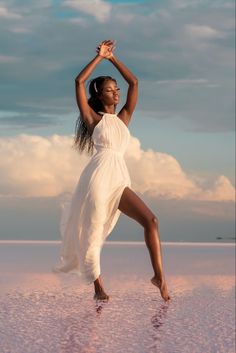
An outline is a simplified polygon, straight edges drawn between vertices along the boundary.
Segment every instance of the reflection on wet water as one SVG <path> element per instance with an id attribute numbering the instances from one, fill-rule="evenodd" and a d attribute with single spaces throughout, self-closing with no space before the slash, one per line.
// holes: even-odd
<path id="1" fill-rule="evenodd" d="M 167 245 L 163 248 L 167 281 L 171 300 L 168 304 L 161 298 L 159 290 L 149 282 L 152 275 L 148 253 L 145 247 L 140 245 L 108 245 L 104 250 L 102 256 L 102 271 L 105 288 L 110 297 L 109 301 L 97 301 L 93 299 L 93 285 L 89 286 L 80 283 L 76 276 L 57 275 L 50 273 L 53 256 L 57 259 L 56 247 L 52 244 L 31 244 L 19 245 L 8 244 L 0 246 L 0 341 L 0 353 L 158 353 L 235 353 L 234 335 L 235 321 L 235 294 L 234 265 L 235 253 L 233 247 L 209 245 Z"/>
<path id="2" fill-rule="evenodd" d="M 167 316 L 167 309 L 169 304 L 161 304 L 160 309 L 158 309 L 157 313 L 151 317 L 151 321 L 153 328 L 157 331 L 164 323 Z"/>
<path id="3" fill-rule="evenodd" d="M 223 277 L 217 276 L 198 276 L 194 278 L 187 276 L 181 281 L 181 277 L 169 276 L 169 288 L 172 299 L 170 303 L 165 303 L 160 296 L 157 288 L 146 280 L 126 275 L 122 279 L 110 280 L 109 301 L 98 301 L 93 299 L 93 288 L 78 284 L 74 278 L 49 285 L 46 278 L 36 285 L 36 275 L 34 288 L 28 288 L 24 287 L 9 291 L 1 295 L 0 300 L 1 315 L 0 330 L 1 352 L 25 353 L 29 352 L 52 353 L 58 352 L 69 353 L 111 353 L 125 352 L 146 353 L 163 352 L 170 353 L 234 352 L 234 276 Z M 221 279 L 224 286 L 220 286 Z"/>

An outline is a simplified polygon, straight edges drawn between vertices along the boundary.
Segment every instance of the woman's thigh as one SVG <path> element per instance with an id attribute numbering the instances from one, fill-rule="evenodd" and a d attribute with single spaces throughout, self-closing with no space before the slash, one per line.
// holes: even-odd
<path id="1" fill-rule="evenodd" d="M 144 228 L 149 226 L 153 221 L 156 223 L 158 222 L 157 218 L 153 212 L 150 209 L 135 192 L 128 187 L 126 187 L 123 192 L 120 200 L 119 207 L 118 205 L 119 210 L 129 217 L 135 220 L 144 227 Z"/>

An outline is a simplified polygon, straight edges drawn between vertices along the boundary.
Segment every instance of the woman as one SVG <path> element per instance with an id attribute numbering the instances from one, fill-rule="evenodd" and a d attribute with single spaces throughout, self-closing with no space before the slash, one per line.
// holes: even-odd
<path id="1" fill-rule="evenodd" d="M 162 267 L 162 256 L 157 217 L 136 194 L 131 188 L 131 183 L 128 171 L 123 156 L 128 145 L 130 136 L 128 126 L 136 105 L 138 93 L 138 80 L 114 55 L 114 41 L 105 40 L 96 48 L 97 54 L 79 74 L 76 78 L 76 98 L 81 115 L 76 124 L 75 147 L 82 151 L 87 147 L 87 152 L 93 152 L 93 146 L 97 150 L 83 171 L 68 207 L 64 212 L 61 227 L 62 241 L 61 258 L 62 262 L 61 266 L 55 268 L 56 272 L 76 272 L 88 283 L 94 283 L 95 292 L 94 299 L 110 299 L 103 287 L 100 272 L 100 254 L 104 241 L 111 232 L 122 212 L 137 221 L 144 229 L 145 242 L 149 251 L 154 274 L 150 281 L 160 289 L 161 295 L 166 302 L 170 299 Z M 90 96 L 87 100 L 85 83 L 97 65 L 104 59 L 109 60 L 119 71 L 129 85 L 126 103 L 117 115 L 115 111 L 120 98 L 120 90 L 115 79 L 109 76 L 100 76 L 90 81 L 89 90 Z"/>

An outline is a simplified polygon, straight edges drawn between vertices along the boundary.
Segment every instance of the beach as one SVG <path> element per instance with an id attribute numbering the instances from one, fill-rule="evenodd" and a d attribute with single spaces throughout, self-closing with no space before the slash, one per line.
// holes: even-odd
<path id="1" fill-rule="evenodd" d="M 151 353 L 207 353 L 235 353 L 235 248 L 234 244 L 198 243 L 162 243 L 164 271 L 171 298 L 170 303 L 165 303 L 156 287 L 151 284 L 150 279 L 153 275 L 149 254 L 144 242 L 106 242 L 101 253 L 101 274 L 105 290 L 110 297 L 109 302 L 93 300 L 94 285 L 86 285 L 74 274 L 56 274 L 51 271 L 58 259 L 60 246 L 60 241 L 0 241 L 0 269 L 1 273 L 0 306 L 0 331 L 1 353 L 53 353 L 57 352 L 80 353 L 116 353 L 120 352 Z"/>

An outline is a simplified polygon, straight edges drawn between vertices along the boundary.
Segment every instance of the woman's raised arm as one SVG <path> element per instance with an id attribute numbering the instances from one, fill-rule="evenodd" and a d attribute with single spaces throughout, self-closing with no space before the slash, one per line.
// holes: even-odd
<path id="1" fill-rule="evenodd" d="M 136 105 L 138 96 L 138 81 L 137 77 L 133 75 L 133 74 L 118 58 L 114 56 L 113 51 L 115 47 L 115 41 L 112 41 L 112 44 L 108 50 L 108 51 L 105 56 L 118 70 L 127 82 L 129 86 L 128 89 L 127 95 L 126 102 L 122 108 L 119 113 L 120 118 L 124 121 L 127 126 L 129 122 Z M 97 48 L 97 53 L 99 53 L 101 48 L 101 44 Z"/>
<path id="2" fill-rule="evenodd" d="M 138 81 L 137 77 L 133 75 L 131 71 L 117 58 L 113 55 L 108 60 L 116 67 L 127 82 L 129 85 L 128 89 L 127 94 L 126 102 L 119 113 L 119 115 L 125 122 L 128 125 L 129 122 L 136 105 L 138 96 Z"/>
<path id="3" fill-rule="evenodd" d="M 93 71 L 99 62 L 103 60 L 103 56 L 96 55 L 96 57 L 91 60 L 79 74 L 75 79 L 75 87 L 77 104 L 82 118 L 88 125 L 92 124 L 93 120 L 91 116 L 93 115 L 93 112 L 91 107 L 89 106 L 87 97 L 86 92 L 85 82 L 90 75 Z"/>
<path id="4" fill-rule="evenodd" d="M 89 124 L 93 124 L 92 117 L 90 116 L 95 115 L 95 113 L 92 108 L 88 105 L 88 101 L 86 93 L 85 81 L 86 81 L 94 70 L 97 65 L 107 56 L 107 52 L 110 51 L 110 47 L 113 42 L 109 40 L 102 42 L 102 49 L 82 70 L 75 79 L 75 85 L 77 105 L 78 105 L 83 120 Z"/>

